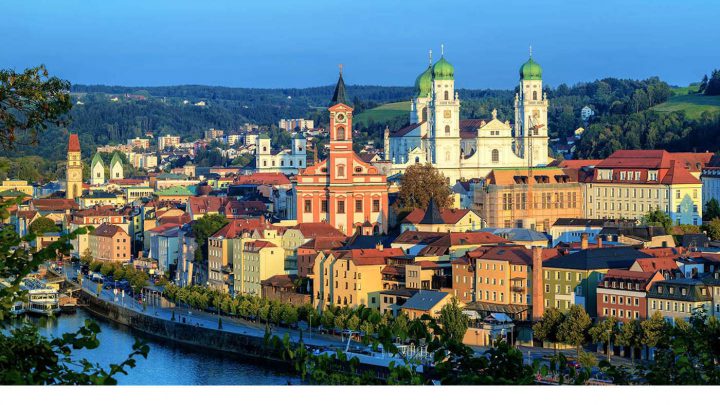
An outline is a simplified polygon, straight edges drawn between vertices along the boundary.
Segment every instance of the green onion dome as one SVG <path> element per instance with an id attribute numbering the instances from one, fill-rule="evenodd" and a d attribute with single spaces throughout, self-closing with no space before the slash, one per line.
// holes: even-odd
<path id="1" fill-rule="evenodd" d="M 542 67 L 538 64 L 530 57 L 529 60 L 522 65 L 519 72 L 521 80 L 542 80 Z"/>
<path id="2" fill-rule="evenodd" d="M 429 97 L 432 91 L 432 67 L 428 66 L 426 70 L 418 76 L 415 82 L 415 97 Z"/>
<path id="3" fill-rule="evenodd" d="M 454 79 L 454 68 L 444 57 L 437 61 L 433 67 L 433 78 L 436 80 L 450 80 Z"/>

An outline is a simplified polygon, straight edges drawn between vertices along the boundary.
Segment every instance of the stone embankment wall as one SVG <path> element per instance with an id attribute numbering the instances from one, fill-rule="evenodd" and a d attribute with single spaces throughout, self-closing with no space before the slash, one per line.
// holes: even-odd
<path id="1" fill-rule="evenodd" d="M 249 359 L 265 362 L 291 372 L 291 365 L 281 359 L 276 352 L 265 344 L 264 337 L 251 336 L 219 330 L 210 329 L 158 318 L 124 308 L 102 300 L 82 290 L 80 297 L 81 301 L 87 305 L 85 309 L 95 315 L 104 319 L 124 325 L 136 331 L 164 340 L 168 340 L 182 345 L 228 353 Z"/>

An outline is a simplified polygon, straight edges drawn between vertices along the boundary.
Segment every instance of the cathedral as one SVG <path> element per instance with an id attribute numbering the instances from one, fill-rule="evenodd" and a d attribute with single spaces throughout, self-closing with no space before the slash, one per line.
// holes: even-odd
<path id="1" fill-rule="evenodd" d="M 514 103 L 515 111 L 513 123 L 498 119 L 496 109 L 488 119 L 460 119 L 460 100 L 455 88 L 454 68 L 443 56 L 435 63 L 430 62 L 426 70 L 419 75 L 415 83 L 415 95 L 411 101 L 410 124 L 394 133 L 385 130 L 384 140 L 385 158 L 392 163 L 391 174 L 402 173 L 408 165 L 430 163 L 441 171 L 453 184 L 458 180 L 484 177 L 493 169 L 547 165 L 552 160 L 549 156 L 547 118 L 548 104 L 547 95 L 542 92 L 542 68 L 531 57 L 520 68 L 520 92 L 516 93 Z"/>

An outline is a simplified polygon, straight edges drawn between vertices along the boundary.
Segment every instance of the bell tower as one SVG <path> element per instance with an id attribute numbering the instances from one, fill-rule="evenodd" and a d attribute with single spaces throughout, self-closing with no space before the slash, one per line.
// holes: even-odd
<path id="1" fill-rule="evenodd" d="M 542 68 L 532 59 L 532 48 L 530 48 L 530 57 L 520 68 L 520 79 L 519 92 L 516 96 L 515 106 L 516 110 L 516 136 L 521 139 L 521 155 L 532 166 L 549 164 L 548 151 L 548 135 L 547 118 L 548 104 L 547 95 L 543 92 L 542 75 Z"/>
<path id="2" fill-rule="evenodd" d="M 68 148 L 66 172 L 66 198 L 71 199 L 76 199 L 82 195 L 82 171 L 81 150 L 78 134 L 71 134 L 68 143 Z"/>
<path id="3" fill-rule="evenodd" d="M 328 165 L 328 171 L 332 182 L 341 182 L 352 181 L 352 172 L 351 174 L 354 153 L 352 147 L 352 127 L 353 109 L 350 102 L 347 99 L 345 86 L 342 74 L 342 65 L 340 65 L 340 70 L 339 77 L 329 109 L 330 115 L 330 135 Z"/>

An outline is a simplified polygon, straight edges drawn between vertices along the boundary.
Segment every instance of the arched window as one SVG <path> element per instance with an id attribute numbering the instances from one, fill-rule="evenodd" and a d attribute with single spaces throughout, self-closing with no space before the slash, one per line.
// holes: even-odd
<path id="1" fill-rule="evenodd" d="M 449 100 L 449 93 L 446 89 L 444 92 L 444 100 L 447 100 L 445 101 Z"/>
<path id="2" fill-rule="evenodd" d="M 444 130 L 446 135 L 450 135 L 450 126 L 448 125 L 446 125 Z"/>
<path id="3" fill-rule="evenodd" d="M 265 146 L 263 146 L 263 152 L 266 152 L 267 151 L 267 147 Z"/>
<path id="4" fill-rule="evenodd" d="M 491 159 L 493 163 L 498 163 L 499 161 L 499 152 L 497 149 L 493 149 L 491 153 Z"/>
<path id="5" fill-rule="evenodd" d="M 339 126 L 338 128 L 337 126 L 336 136 L 337 140 L 344 141 L 345 139 L 345 128 L 341 126 Z"/>
<path id="6" fill-rule="evenodd" d="M 415 163 L 420 163 L 420 158 L 416 156 L 415 159 Z"/>
<path id="7" fill-rule="evenodd" d="M 337 168 L 337 177 L 344 177 L 345 175 L 345 165 L 338 165 Z"/>
<path id="8" fill-rule="evenodd" d="M 533 91 L 533 100 L 537 100 L 537 91 Z"/>

